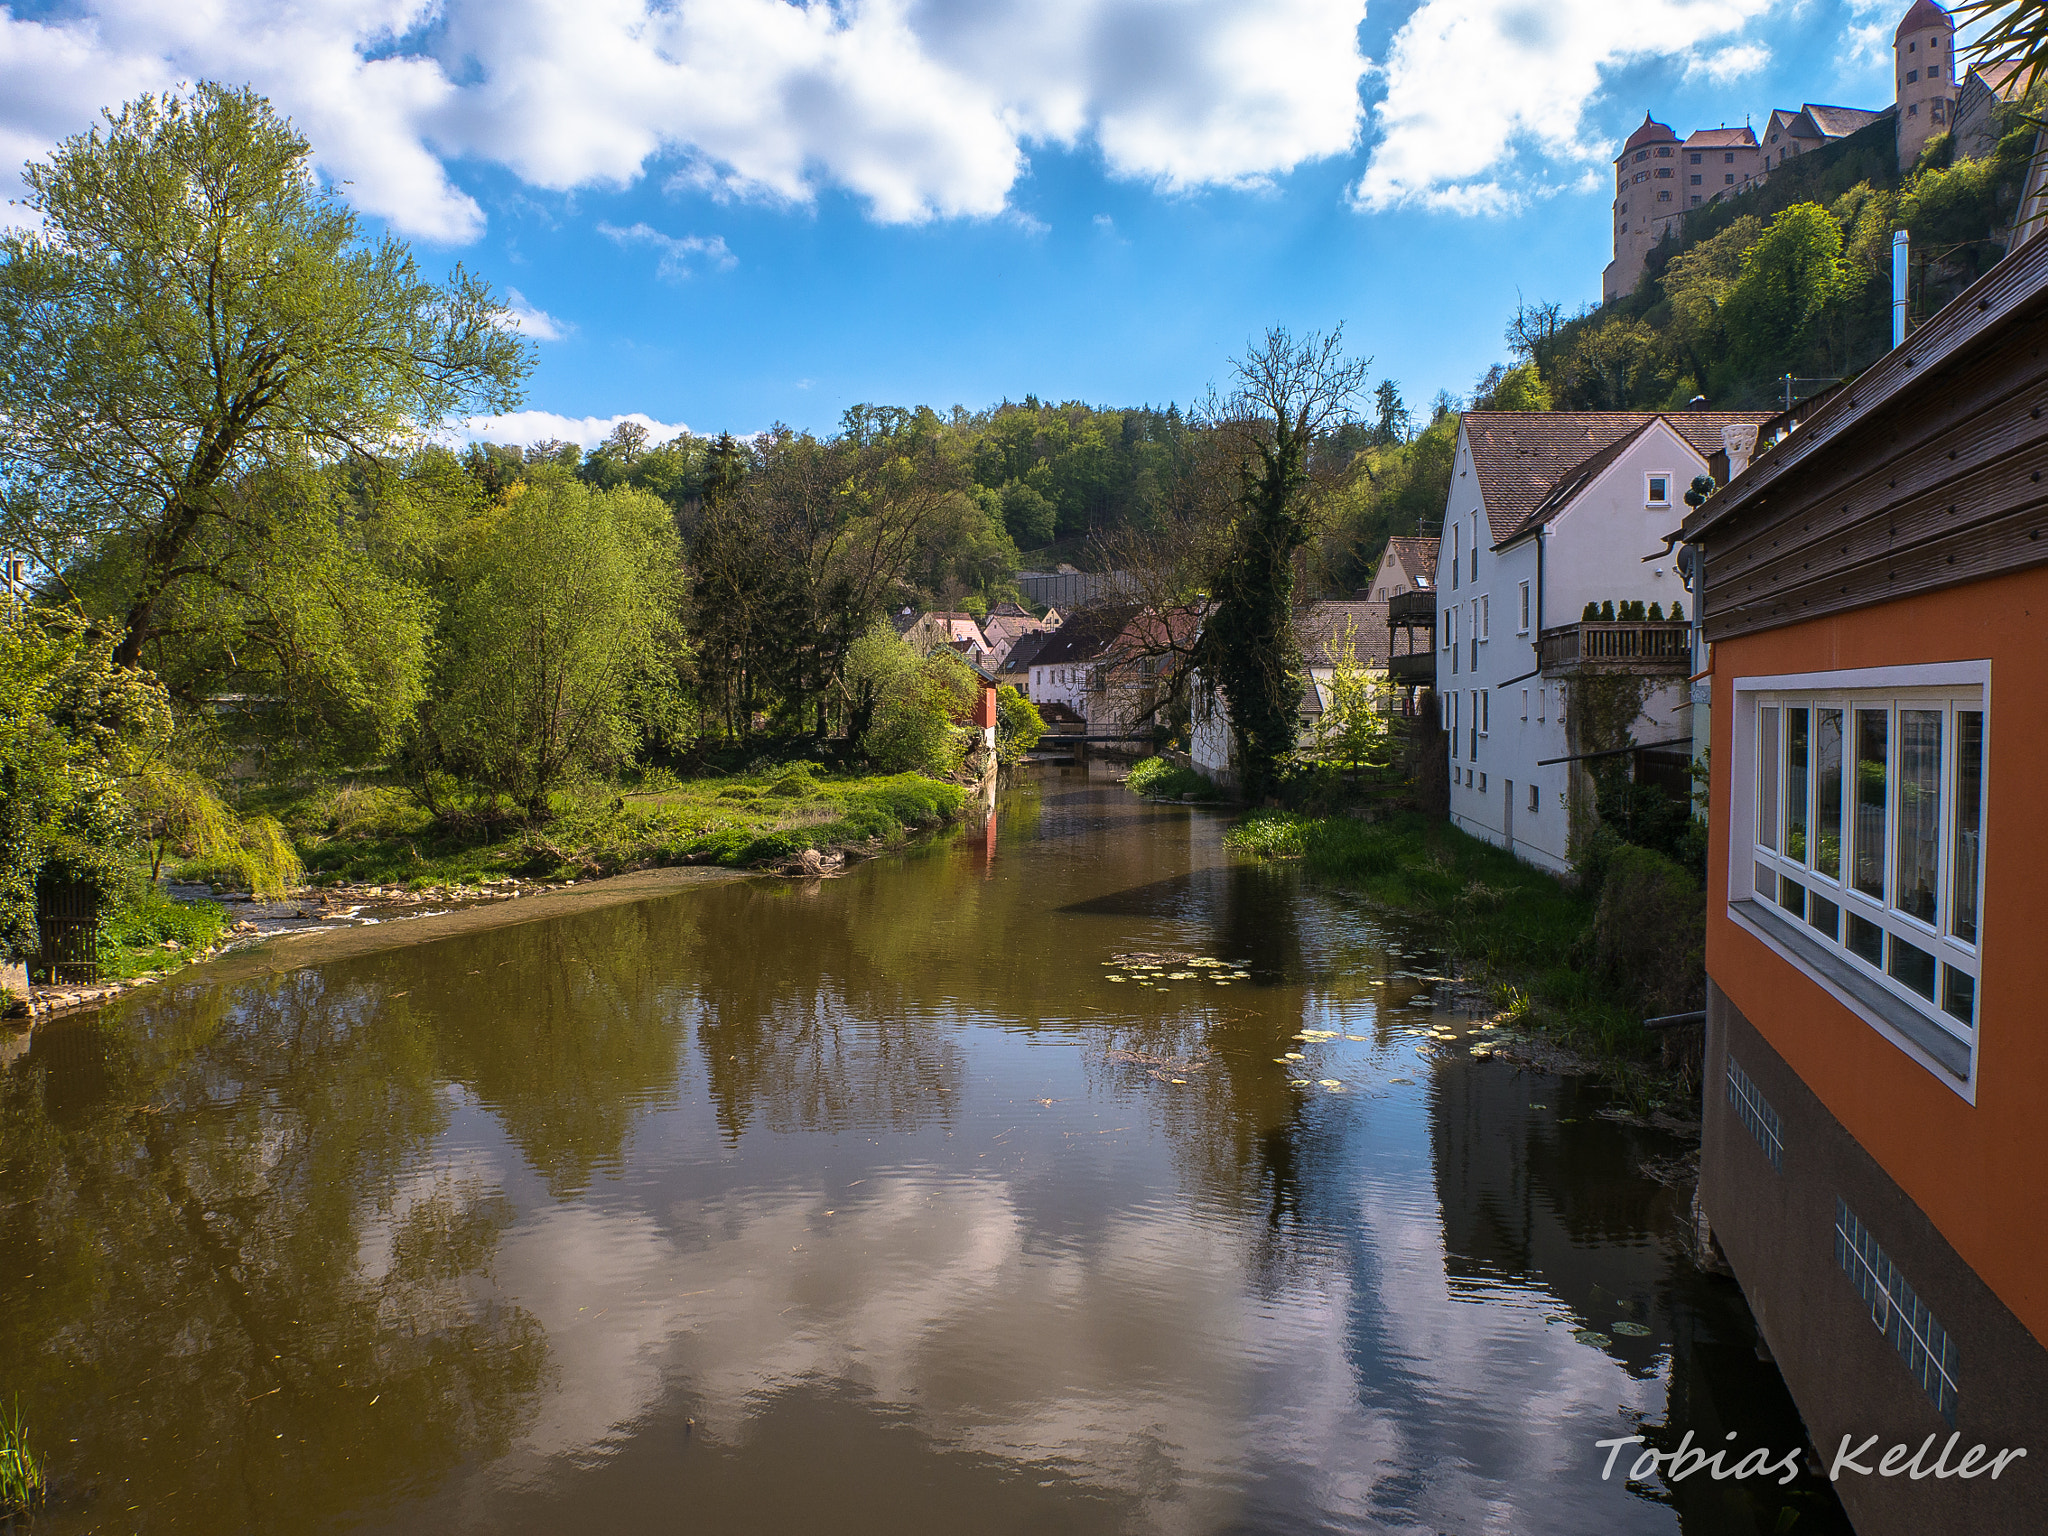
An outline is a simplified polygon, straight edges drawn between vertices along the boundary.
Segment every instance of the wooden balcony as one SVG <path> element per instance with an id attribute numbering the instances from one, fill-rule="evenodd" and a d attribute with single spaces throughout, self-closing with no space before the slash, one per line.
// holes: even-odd
<path id="1" fill-rule="evenodd" d="M 1388 600 L 1390 629 L 1428 628 L 1433 631 L 1436 617 L 1436 594 L 1432 591 L 1415 591 L 1396 595 Z"/>
<path id="2" fill-rule="evenodd" d="M 1436 660 L 1434 651 L 1426 649 L 1412 654 L 1396 654 L 1388 657 L 1388 669 L 1390 680 L 1404 686 L 1433 686 L 1435 680 Z"/>
<path id="3" fill-rule="evenodd" d="M 1688 675 L 1691 661 L 1689 622 L 1582 622 L 1546 629 L 1541 635 L 1540 668 L 1544 675 L 1565 675 L 1590 670 Z"/>

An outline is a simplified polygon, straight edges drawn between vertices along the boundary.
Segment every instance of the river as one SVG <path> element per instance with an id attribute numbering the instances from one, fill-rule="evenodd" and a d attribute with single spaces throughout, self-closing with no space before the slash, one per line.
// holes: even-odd
<path id="1" fill-rule="evenodd" d="M 1085 770 L 1063 770 L 1007 790 L 995 825 L 817 882 L 750 879 L 226 984 L 193 978 L 42 1029 L 0 1074 L 0 1402 L 15 1398 L 56 1478 L 36 1536 L 86 1532 L 1550 1532 L 1823 1533 L 1847 1529 L 1825 1481 L 1627 1480 L 1634 1444 L 1604 1480 L 1602 1438 L 1789 1452 L 1800 1424 L 1735 1286 L 1688 1259 L 1686 1194 L 1644 1174 L 1684 1145 L 1613 1117 L 1596 1082 L 1520 1068 L 1427 1035 L 1473 1022 L 1443 1009 L 1436 958 L 1339 895 L 1228 853 L 1216 813 L 1145 804 Z"/>

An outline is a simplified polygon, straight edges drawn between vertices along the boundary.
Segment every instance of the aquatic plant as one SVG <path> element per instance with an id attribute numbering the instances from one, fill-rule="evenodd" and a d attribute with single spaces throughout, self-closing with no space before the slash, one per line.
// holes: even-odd
<path id="1" fill-rule="evenodd" d="M 41 1461 L 29 1447 L 26 1425 L 17 1399 L 10 1407 L 0 1407 L 0 1516 L 29 1512 L 40 1505 L 47 1490 L 47 1473 Z"/>

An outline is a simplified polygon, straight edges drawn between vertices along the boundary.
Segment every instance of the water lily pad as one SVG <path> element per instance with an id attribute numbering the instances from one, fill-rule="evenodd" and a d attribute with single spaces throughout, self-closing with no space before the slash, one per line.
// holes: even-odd
<path id="1" fill-rule="evenodd" d="M 1183 970 L 1174 972 L 1170 974 L 1169 979 L 1176 980 L 1193 979 L 1195 974 L 1191 971 L 1187 971 Z"/>
<path id="2" fill-rule="evenodd" d="M 1331 1090 L 1340 1090 L 1344 1086 L 1341 1080 L 1329 1079 L 1319 1080 L 1319 1085 Z"/>
<path id="3" fill-rule="evenodd" d="M 1647 1325 L 1628 1320 L 1622 1320 L 1612 1324 L 1609 1330 L 1613 1333 L 1634 1337 L 1648 1336 L 1652 1331 Z"/>
<path id="4" fill-rule="evenodd" d="M 1591 1329 L 1580 1328 L 1573 1330 L 1572 1336 L 1579 1342 L 1597 1347 L 1611 1346 L 1612 1340 L 1607 1334 Z"/>
<path id="5" fill-rule="evenodd" d="M 1413 1085 L 1414 1080 L 1406 1077 L 1395 1077 L 1387 1080 L 1392 1085 Z"/>
<path id="6" fill-rule="evenodd" d="M 1108 981 L 1114 983 L 1122 983 L 1126 981 L 1126 976 L 1112 974 L 1104 978 Z"/>
<path id="7" fill-rule="evenodd" d="M 1347 1034 L 1342 1037 L 1349 1041 L 1364 1042 L 1369 1041 L 1370 1037 L 1365 1035 L 1357 1034 Z"/>
<path id="8" fill-rule="evenodd" d="M 1299 1060 L 1304 1059 L 1304 1053 L 1297 1051 L 1286 1053 L 1284 1059 L 1291 1060 Z"/>
<path id="9" fill-rule="evenodd" d="M 1229 986 L 1230 982 L 1226 980 L 1217 980 L 1214 984 L 1218 986 Z"/>
<path id="10" fill-rule="evenodd" d="M 1306 1079 L 1290 1079 L 1290 1086 L 1297 1087 L 1305 1087 L 1311 1085 L 1310 1080 Z"/>

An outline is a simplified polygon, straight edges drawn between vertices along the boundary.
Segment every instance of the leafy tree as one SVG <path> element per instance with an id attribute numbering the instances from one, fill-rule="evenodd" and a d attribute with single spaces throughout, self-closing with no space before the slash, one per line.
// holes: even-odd
<path id="1" fill-rule="evenodd" d="M 897 671 L 876 704 L 872 722 L 860 742 L 865 755 L 878 766 L 889 772 L 915 771 L 939 779 L 957 774 L 971 743 L 968 725 L 980 685 L 959 655 L 951 650 L 938 650 L 906 670 Z"/>
<path id="2" fill-rule="evenodd" d="M 1363 385 L 1367 361 L 1344 358 L 1340 331 L 1297 339 L 1276 327 L 1234 364 L 1235 392 L 1214 412 L 1225 460 L 1235 474 L 1237 510 L 1228 557 L 1217 575 L 1207 626 L 1204 660 L 1228 701 L 1243 788 L 1256 803 L 1273 785 L 1279 760 L 1295 748 L 1302 682 L 1301 659 L 1292 621 L 1295 552 L 1308 541 L 1319 488 L 1310 479 L 1310 452 L 1319 434 L 1340 419 Z"/>
<path id="3" fill-rule="evenodd" d="M 1512 368 L 1494 365 L 1478 380 L 1470 409 L 1477 411 L 1548 411 L 1551 406 L 1549 389 L 1534 365 L 1526 363 Z"/>
<path id="4" fill-rule="evenodd" d="M 309 144 L 256 93 L 204 82 L 187 95 L 142 96 L 24 170 L 36 227 L 0 235 L 0 513 L 6 541 L 55 573 L 119 545 L 123 579 L 113 597 L 117 664 L 133 666 L 160 631 L 166 595 L 188 583 L 231 584 L 230 556 L 277 540 L 276 497 L 240 493 L 253 476 L 293 475 L 337 459 L 395 457 L 419 432 L 465 407 L 499 411 L 513 404 L 530 356 L 485 284 L 458 270 L 444 287 L 423 280 L 407 247 L 390 237 L 366 241 L 352 212 L 315 177 Z"/>
<path id="5" fill-rule="evenodd" d="M 1385 379 L 1374 390 L 1375 413 L 1374 430 L 1375 445 L 1384 447 L 1406 442 L 1412 431 L 1412 418 L 1402 399 L 1398 385 L 1393 379 Z"/>
<path id="6" fill-rule="evenodd" d="M 1757 241 L 1743 252 L 1740 272 L 1722 304 L 1731 358 L 1737 367 L 1753 372 L 1768 370 L 1827 340 L 1827 327 L 1837 305 L 1849 292 L 1849 272 L 1844 262 L 1841 225 L 1819 204 L 1805 203 L 1787 209 L 1773 218 Z"/>
<path id="7" fill-rule="evenodd" d="M 550 792 L 575 774 L 607 768 L 631 753 L 641 733 L 632 711 L 635 680 L 662 665 L 681 643 L 677 613 L 680 566 L 677 536 L 667 509 L 655 496 L 626 487 L 600 492 L 557 471 L 535 478 L 465 532 L 449 563 L 433 694 L 423 709 L 413 762 L 429 802 L 442 805 L 451 780 L 508 799 L 530 819 L 546 819 Z"/>
<path id="8" fill-rule="evenodd" d="M 48 866 L 59 864 L 71 877 L 95 880 L 107 889 L 115 883 L 129 837 L 123 783 L 170 742 L 172 715 L 164 691 L 147 673 L 115 663 L 113 637 L 98 634 L 74 611 L 11 607 L 0 619 L 0 942 L 12 958 L 24 958 L 38 949 L 35 884 Z"/>
<path id="9" fill-rule="evenodd" d="M 1661 403 L 1670 393 L 1673 375 L 1669 356 L 1657 332 L 1642 321 L 1617 317 L 1575 335 L 1559 357 L 1550 380 L 1552 399 L 1559 410 L 1623 410 Z"/>
<path id="10" fill-rule="evenodd" d="M 303 868 L 280 823 L 268 816 L 240 817 L 223 802 L 213 785 L 195 771 L 161 760 L 148 764 L 126 787 L 124 795 L 149 849 L 149 878 L 156 881 L 167 853 L 174 851 L 216 867 L 227 867 L 258 899 L 283 897 Z"/>
<path id="11" fill-rule="evenodd" d="M 1032 702 L 1012 685 L 1004 684 L 998 688 L 997 755 L 999 763 L 1009 765 L 1021 761 L 1045 734 L 1046 726 Z"/>
<path id="12" fill-rule="evenodd" d="M 1685 350 L 1696 386 L 1703 391 L 1709 388 L 1709 362 L 1725 355 L 1727 343 L 1723 309 L 1741 271 L 1743 256 L 1762 234 L 1762 222 L 1752 216 L 1744 216 L 1717 234 L 1674 256 L 1666 267 L 1662 283 L 1671 308 L 1673 330 Z"/>
<path id="13" fill-rule="evenodd" d="M 1356 620 L 1347 619 L 1344 633 L 1333 647 L 1336 663 L 1329 686 L 1329 700 L 1317 725 L 1316 751 L 1324 760 L 1338 762 L 1354 771 L 1367 767 L 1381 768 L 1391 764 L 1389 721 L 1381 706 L 1381 690 L 1370 673 L 1358 660 Z"/>

